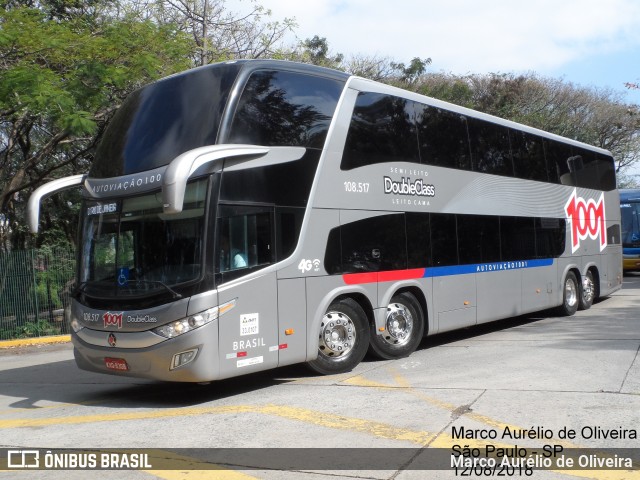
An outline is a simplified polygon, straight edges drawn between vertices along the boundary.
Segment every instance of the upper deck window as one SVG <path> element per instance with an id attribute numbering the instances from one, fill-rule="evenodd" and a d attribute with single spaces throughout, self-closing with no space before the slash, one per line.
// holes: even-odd
<path id="1" fill-rule="evenodd" d="M 269 146 L 300 146 L 310 148 L 322 148 L 331 120 L 344 85 L 342 81 L 317 76 L 285 71 L 261 70 L 253 73 L 247 82 L 239 101 L 227 143 L 240 144 L 251 144 Z"/>
<path id="2" fill-rule="evenodd" d="M 418 138 L 415 125 L 415 102 L 397 97 L 375 93 L 362 92 L 358 95 L 347 137 L 341 165 L 342 170 L 348 170 L 371 164 L 398 161 L 419 163 Z"/>

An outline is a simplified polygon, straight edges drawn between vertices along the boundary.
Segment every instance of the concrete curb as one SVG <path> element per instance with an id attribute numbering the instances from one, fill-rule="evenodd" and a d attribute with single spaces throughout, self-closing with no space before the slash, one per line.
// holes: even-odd
<path id="1" fill-rule="evenodd" d="M 0 341 L 0 349 L 22 347 L 28 346 L 39 345 L 62 343 L 70 342 L 71 340 L 70 335 L 62 335 L 58 336 L 53 336 L 33 338 L 18 339 L 12 340 Z"/>

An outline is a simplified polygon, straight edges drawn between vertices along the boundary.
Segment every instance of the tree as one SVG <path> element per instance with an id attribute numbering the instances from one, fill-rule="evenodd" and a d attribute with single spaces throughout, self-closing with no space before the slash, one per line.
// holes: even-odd
<path id="1" fill-rule="evenodd" d="M 139 18 L 151 20 L 160 25 L 172 25 L 191 39 L 190 58 L 194 66 L 232 59 L 273 57 L 280 54 L 279 45 L 286 33 L 291 31 L 295 26 L 295 20 L 289 17 L 279 21 L 271 20 L 272 12 L 257 4 L 255 0 L 250 0 L 248 10 L 242 13 L 230 11 L 226 8 L 224 0 L 132 0 L 127 8 Z"/>
<path id="2" fill-rule="evenodd" d="M 306 56 L 302 60 L 312 64 L 332 68 L 341 69 L 344 56 L 340 53 L 333 56 L 329 56 L 329 48 L 327 40 L 324 36 L 321 38 L 317 35 L 310 39 L 305 40 L 302 45 L 304 49 L 303 57 Z"/>
<path id="3" fill-rule="evenodd" d="M 432 62 L 431 58 L 422 59 L 418 57 L 414 57 L 407 67 L 404 63 L 391 63 L 391 67 L 400 74 L 400 81 L 412 84 L 416 82 L 426 71 L 427 66 L 431 64 Z"/>
<path id="4" fill-rule="evenodd" d="M 107 121 L 126 95 L 149 81 L 188 67 L 188 39 L 169 25 L 159 25 L 133 18 L 129 15 L 113 16 L 113 2 L 95 0 L 89 3 L 57 0 L 38 3 L 38 8 L 8 5 L 0 13 L 0 212 L 8 224 L 14 246 L 26 242 L 22 210 L 28 191 L 49 178 L 87 171 L 92 152 Z M 7 238 L 2 238 L 3 246 L 7 247 Z"/>

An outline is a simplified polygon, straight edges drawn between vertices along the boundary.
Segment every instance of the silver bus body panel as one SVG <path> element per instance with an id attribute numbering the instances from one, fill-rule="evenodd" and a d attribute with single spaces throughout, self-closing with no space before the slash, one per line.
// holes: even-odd
<path id="1" fill-rule="evenodd" d="M 219 377 L 219 362 L 217 345 L 218 319 L 200 328 L 158 344 L 143 348 L 128 349 L 105 347 L 88 344 L 76 334 L 72 332 L 72 340 L 74 347 L 74 357 L 79 368 L 94 372 L 164 381 L 179 382 L 205 382 Z M 190 363 L 172 370 L 171 363 L 175 354 L 194 349 L 198 350 L 196 356 Z M 116 371 L 105 368 L 105 358 L 115 358 L 127 361 L 128 371 Z M 132 333 L 116 333 L 116 337 L 121 338 L 127 335 L 136 335 Z"/>
<path id="2" fill-rule="evenodd" d="M 223 285 L 219 287 L 218 294 L 220 305 L 236 299 L 236 306 L 219 319 L 219 339 L 218 343 L 220 363 L 220 379 L 277 367 L 280 347 L 278 334 L 279 328 L 277 305 L 277 281 L 275 273 L 267 273 L 230 286 Z"/>
<path id="3" fill-rule="evenodd" d="M 137 349 L 150 347 L 167 340 L 167 339 L 148 330 L 147 331 L 135 332 L 118 333 L 117 338 L 117 349 Z M 109 336 L 114 332 L 106 332 L 103 330 L 95 330 L 88 328 L 83 328 L 74 334 L 86 344 L 101 347 L 112 347 L 109 343 Z"/>
<path id="4" fill-rule="evenodd" d="M 96 330 L 100 328 L 107 334 L 111 332 L 140 332 L 164 325 L 173 321 L 186 317 L 190 298 L 184 298 L 162 305 L 140 310 L 97 309 L 86 307 L 73 298 L 71 304 L 71 320 L 76 319 L 81 326 Z"/>

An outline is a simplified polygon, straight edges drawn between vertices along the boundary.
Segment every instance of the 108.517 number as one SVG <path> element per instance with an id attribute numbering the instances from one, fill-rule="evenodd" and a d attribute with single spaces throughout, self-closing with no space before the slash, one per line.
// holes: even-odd
<path id="1" fill-rule="evenodd" d="M 344 183 L 345 191 L 352 193 L 368 193 L 370 184 L 366 182 L 345 181 Z"/>

